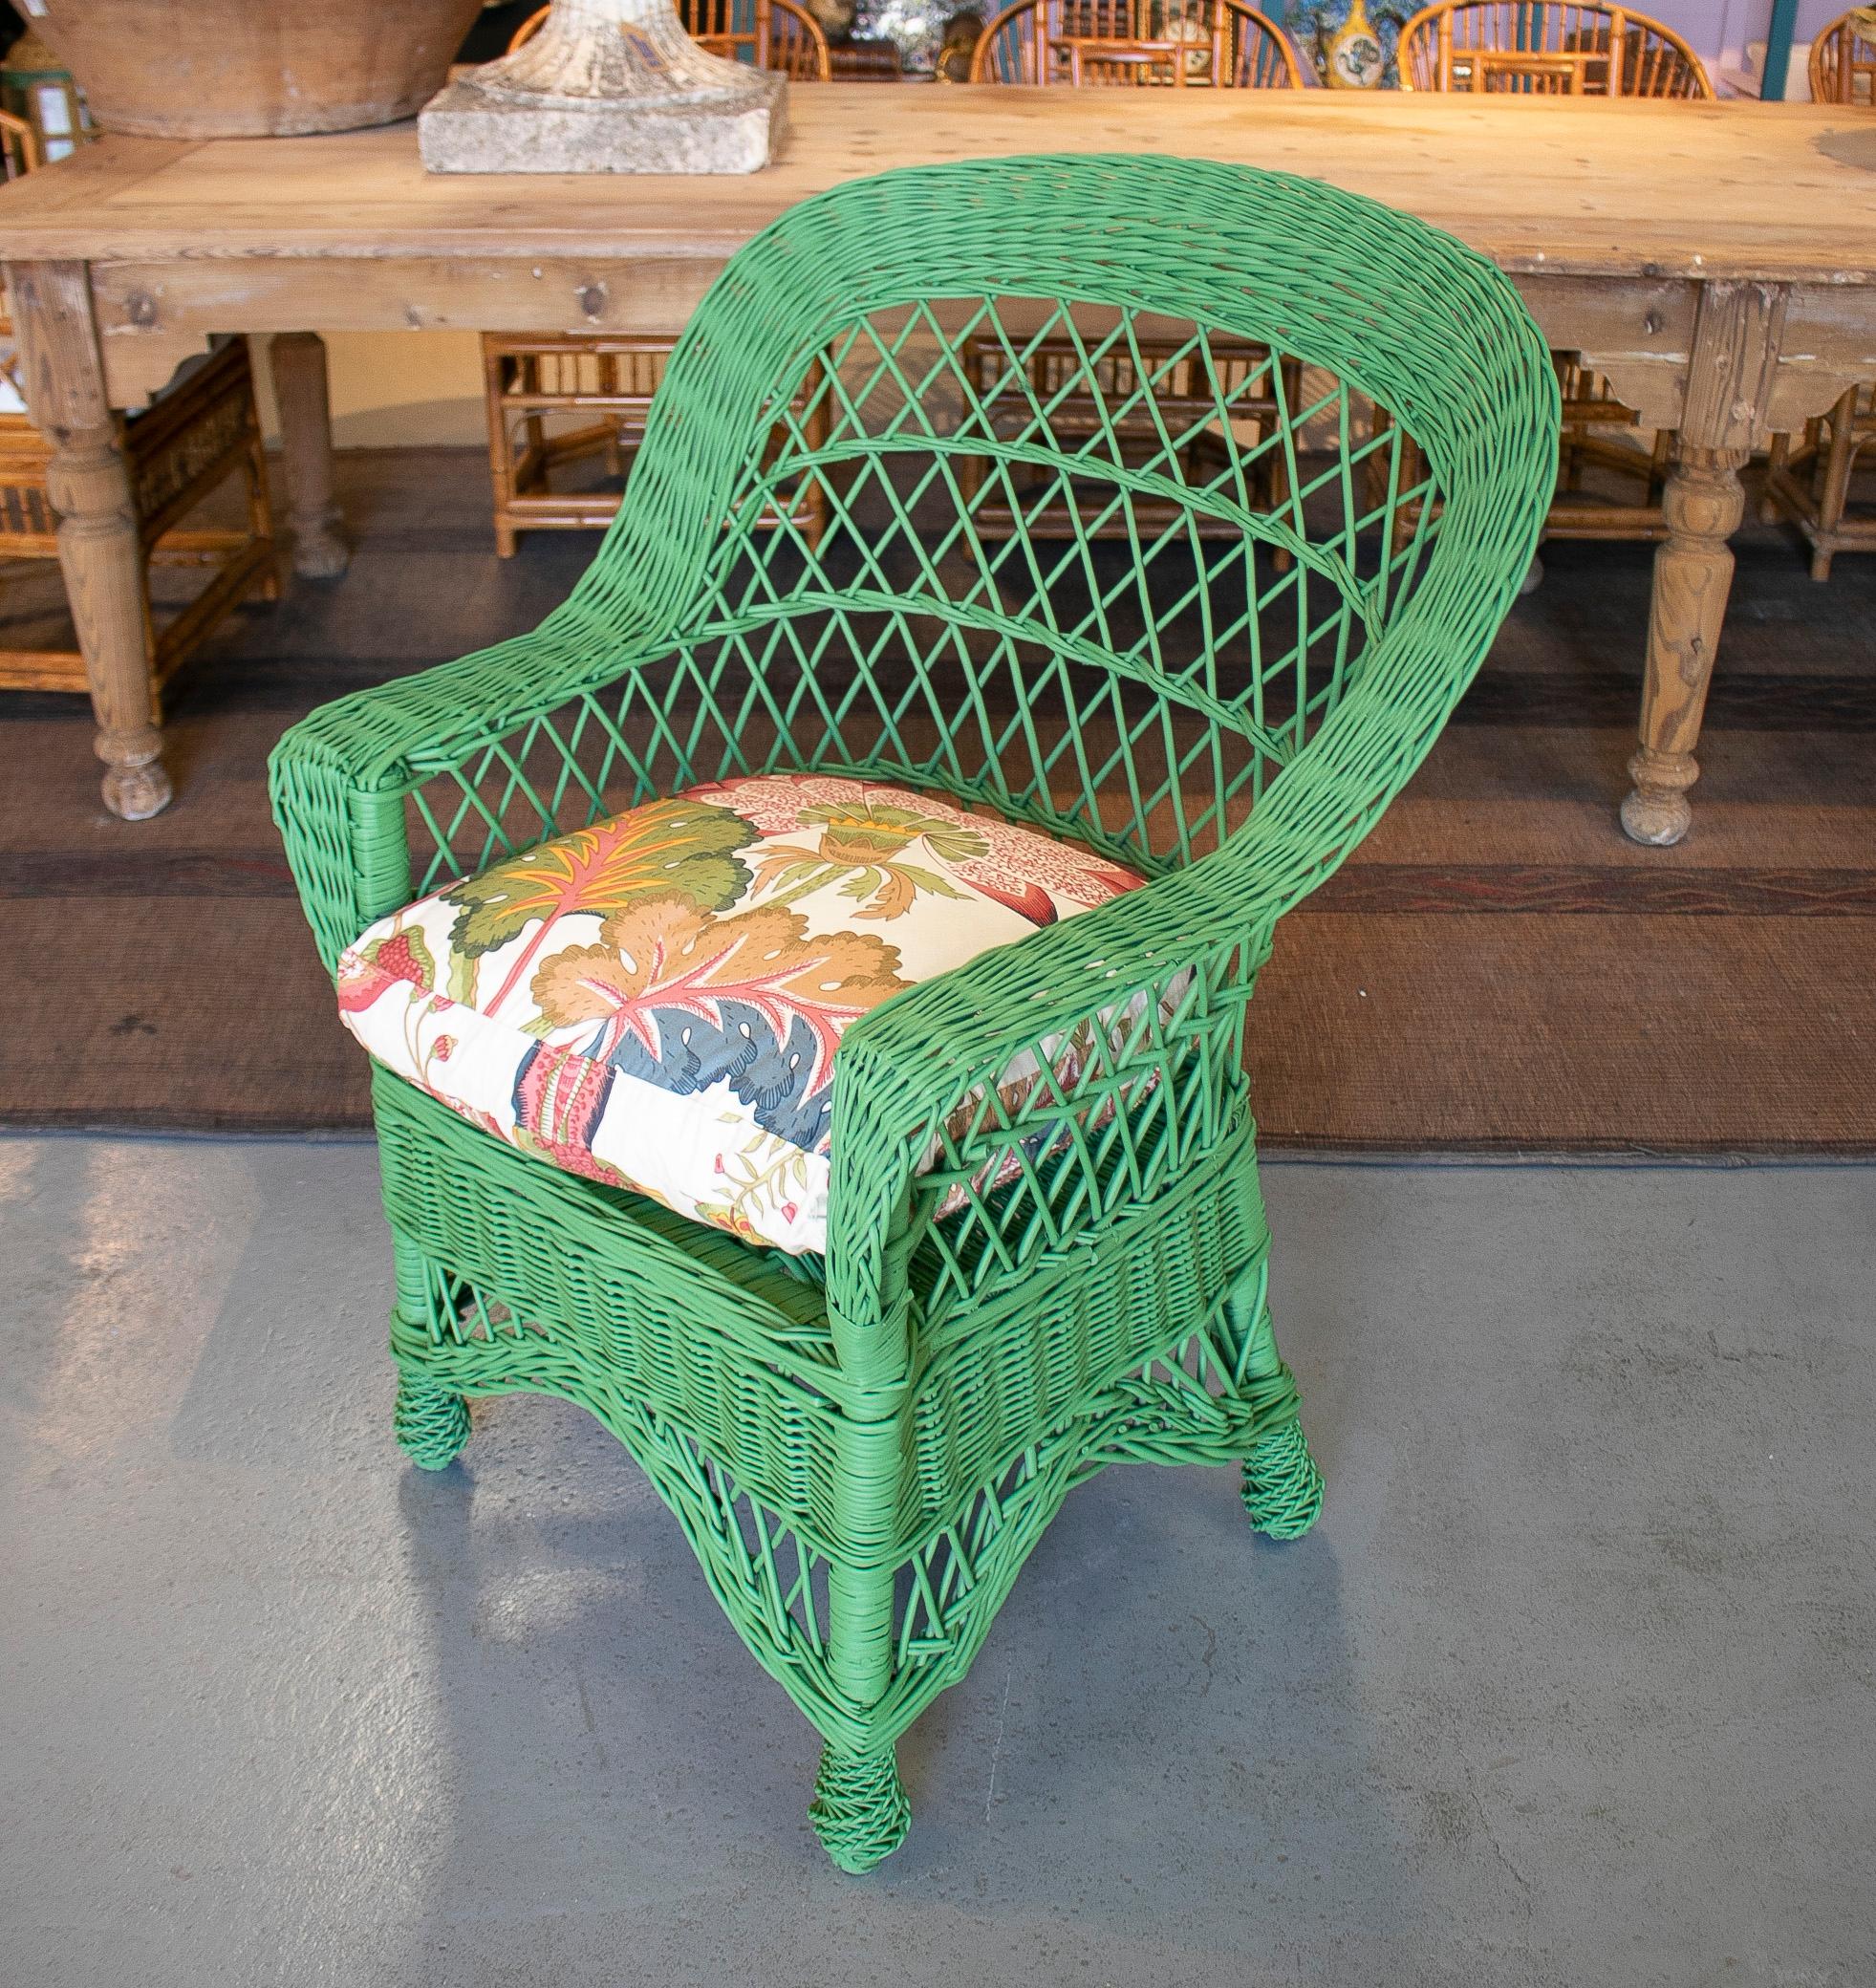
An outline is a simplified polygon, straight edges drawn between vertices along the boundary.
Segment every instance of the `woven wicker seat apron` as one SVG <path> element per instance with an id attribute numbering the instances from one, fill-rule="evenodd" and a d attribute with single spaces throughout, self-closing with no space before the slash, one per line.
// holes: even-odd
<path id="1" fill-rule="evenodd" d="M 996 160 L 859 180 L 796 207 L 734 258 L 674 351 L 619 516 L 573 594 L 530 636 L 318 710 L 281 742 L 272 802 L 319 950 L 368 1045 L 396 1278 L 397 1436 L 419 1465 L 446 1467 L 470 1436 L 469 1399 L 528 1389 L 581 1402 L 620 1438 L 679 1521 L 737 1632 L 825 1740 L 809 1817 L 836 1865 L 862 1871 L 895 1848 L 910 1824 L 894 1742 L 972 1659 L 1028 1553 L 1072 1486 L 1111 1462 L 1239 1463 L 1251 1524 L 1282 1540 L 1307 1529 L 1323 1495 L 1266 1305 L 1268 1251 L 1242 1051 L 1247 1005 L 1277 919 L 1341 862 L 1417 766 L 1482 659 L 1529 563 L 1555 474 L 1559 391 L 1542 341 L 1508 280 L 1452 239 L 1366 201 L 1284 176 L 1168 159 Z M 629 1152 L 573 1108 L 607 1082 L 664 1128 Z M 792 522 L 807 482 L 826 499 L 812 544 Z M 496 1044 L 475 1088 L 466 1062 L 471 1033 Z"/>

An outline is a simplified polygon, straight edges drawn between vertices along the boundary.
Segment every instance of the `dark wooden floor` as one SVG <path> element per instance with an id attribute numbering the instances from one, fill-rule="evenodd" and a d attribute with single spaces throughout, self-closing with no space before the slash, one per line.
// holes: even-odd
<path id="1" fill-rule="evenodd" d="M 1323 1149 L 1728 1154 L 1876 1151 L 1876 560 L 1844 557 L 1824 588 L 1777 531 L 1746 535 L 1704 743 L 1693 835 L 1673 852 L 1632 847 L 1614 824 L 1636 710 L 1650 554 L 1644 547 L 1551 547 L 1545 586 L 1515 611 L 1485 671 L 1426 767 L 1347 870 L 1285 923 L 1252 1013 L 1259 1116 L 1270 1144 Z M 562 596 L 593 551 L 590 534 L 536 535 L 512 563 L 493 557 L 484 457 L 440 449 L 345 455 L 340 467 L 356 558 L 340 583 L 295 582 L 278 607 L 245 610 L 174 687 L 169 741 L 177 801 L 158 821 L 132 827 L 103 813 L 80 701 L 0 693 L 0 1123 L 244 1130 L 345 1129 L 366 1123 L 362 1059 L 338 1028 L 266 811 L 265 756 L 287 723 L 335 693 L 460 654 L 530 625 Z M 30 614 L 35 583 L 8 573 L 0 616 Z"/>

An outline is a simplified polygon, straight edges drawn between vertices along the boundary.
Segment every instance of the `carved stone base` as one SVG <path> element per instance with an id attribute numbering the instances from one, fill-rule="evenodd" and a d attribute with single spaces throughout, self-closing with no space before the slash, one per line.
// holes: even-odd
<path id="1" fill-rule="evenodd" d="M 786 77 L 767 72 L 750 72 L 749 89 L 738 101 L 697 102 L 643 97 L 626 100 L 543 97 L 528 103 L 483 90 L 471 77 L 459 77 L 435 98 L 420 117 L 420 146 L 425 168 L 437 172 L 742 174 L 761 170 L 786 132 Z"/>

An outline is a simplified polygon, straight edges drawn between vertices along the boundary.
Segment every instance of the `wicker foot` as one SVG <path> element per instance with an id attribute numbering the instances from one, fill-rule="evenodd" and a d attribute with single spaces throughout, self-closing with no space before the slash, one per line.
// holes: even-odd
<path id="1" fill-rule="evenodd" d="M 1320 1512 L 1325 1483 L 1299 1423 L 1293 1419 L 1260 1440 L 1243 1463 L 1241 1499 L 1255 1528 L 1279 1541 L 1298 1538 L 1309 1529 Z"/>
<path id="2" fill-rule="evenodd" d="M 831 1861 L 845 1872 L 859 1873 L 870 1869 L 898 1848 L 910 1828 L 910 1809 L 899 1778 L 894 1750 L 862 1756 L 839 1750 L 830 1741 L 824 1747 L 809 1813 L 813 1827 Z"/>
<path id="3" fill-rule="evenodd" d="M 394 1414 L 394 1433 L 399 1443 L 417 1465 L 429 1471 L 446 1468 L 463 1450 L 470 1434 L 470 1420 L 464 1397 L 434 1382 L 403 1372 L 399 1378 Z"/>

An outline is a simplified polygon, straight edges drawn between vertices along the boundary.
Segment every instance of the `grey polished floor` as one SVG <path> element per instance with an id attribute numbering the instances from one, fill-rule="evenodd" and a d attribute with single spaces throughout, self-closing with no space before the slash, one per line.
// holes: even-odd
<path id="1" fill-rule="evenodd" d="M 1290 1548 L 1251 1538 L 1227 1473 L 1113 1471 L 1076 1494 L 1024 1573 L 975 1669 L 902 1745 L 916 1825 L 905 1850 L 867 1880 L 838 1877 L 805 1826 L 814 1740 L 719 1616 L 676 1528 L 621 1451 L 573 1409 L 515 1399 L 482 1413 L 465 1466 L 433 1479 L 407 1470 L 388 1438 L 385 1255 L 367 1145 L 0 1140 L 0 1573 L 6 1679 L 0 1694 L 0 1975 L 11 1988 L 449 1983 L 922 1984 L 1522 1984 L 1866 1988 L 1876 1972 L 1876 1176 L 1865 1168 L 1682 1171 L 1287 1166 L 1269 1170 L 1283 1332 L 1331 1487 L 1323 1523 Z"/>

